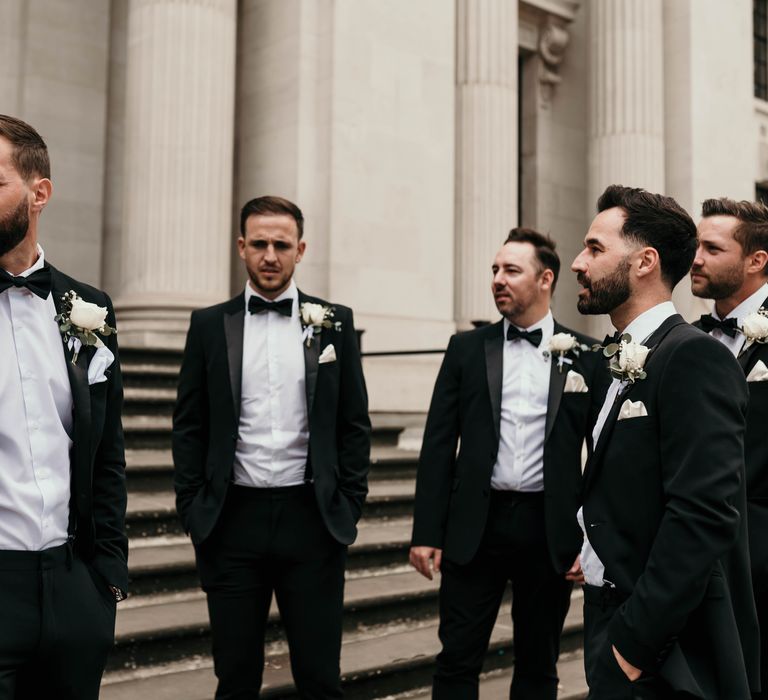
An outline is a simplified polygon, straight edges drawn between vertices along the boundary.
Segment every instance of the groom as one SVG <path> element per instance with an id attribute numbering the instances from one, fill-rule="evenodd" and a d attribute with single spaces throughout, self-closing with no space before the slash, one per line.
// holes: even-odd
<path id="1" fill-rule="evenodd" d="M 74 280 L 50 265 L 37 241 L 40 216 L 52 193 L 47 145 L 31 126 L 13 117 L 0 115 L 0 664 L 0 698 L 96 700 L 107 654 L 113 643 L 116 601 L 123 598 L 127 589 L 127 540 L 124 530 L 126 500 L 124 451 L 121 423 L 122 387 L 111 301 L 104 293 Z M 62 314 L 68 318 L 70 331 L 77 330 L 102 343 L 78 347 L 78 339 L 64 344 L 67 334 L 54 319 Z"/>
<path id="2" fill-rule="evenodd" d="M 238 247 L 249 277 L 245 290 L 230 301 L 193 312 L 182 365 L 173 426 L 173 451 L 178 512 L 194 543 L 201 584 L 207 594 L 216 674 L 219 680 L 216 698 L 258 698 L 262 681 L 266 624 L 274 590 L 289 645 L 294 682 L 301 698 L 342 698 L 339 664 L 346 548 L 354 541 L 367 489 L 370 442 L 367 397 L 351 309 L 302 294 L 292 278 L 305 250 L 302 213 L 294 203 L 279 197 L 259 197 L 242 208 Z"/>
<path id="3" fill-rule="evenodd" d="M 685 323 L 670 301 L 673 287 L 688 273 L 696 250 L 696 228 L 688 215 L 672 198 L 620 186 L 609 186 L 598 200 L 598 213 L 585 236 L 584 249 L 571 265 L 581 286 L 577 307 L 585 314 L 609 313 L 614 326 L 624 336 L 620 344 L 607 338 L 614 377 L 593 431 L 595 449 L 586 466 L 580 522 L 586 535 L 581 557 L 584 576 L 585 664 L 591 699 L 696 697 L 708 700 L 748 700 L 758 681 L 756 621 L 744 531 L 739 525 L 745 516 L 744 438 L 747 391 L 743 373 L 727 348 Z"/>

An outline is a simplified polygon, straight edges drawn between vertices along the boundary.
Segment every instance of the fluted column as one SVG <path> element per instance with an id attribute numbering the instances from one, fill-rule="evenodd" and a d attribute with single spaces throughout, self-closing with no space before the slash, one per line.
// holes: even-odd
<path id="1" fill-rule="evenodd" d="M 135 345 L 180 345 L 191 309 L 225 299 L 229 293 L 230 252 L 234 235 L 231 222 L 237 0 L 131 0 L 128 15 L 125 154 L 121 248 L 120 293 L 116 303 L 122 344 Z"/>
<path id="2" fill-rule="evenodd" d="M 663 192 L 665 185 L 664 156 L 664 78 L 662 69 L 663 41 L 661 0 L 590 0 L 590 80 L 589 211 L 594 212 L 596 199 L 608 184 L 643 187 L 654 192 Z"/>
<path id="3" fill-rule="evenodd" d="M 517 200 L 518 134 L 517 93 L 518 69 L 517 2 L 506 0 L 457 0 L 457 104 L 456 193 L 456 256 L 455 313 L 458 326 L 466 329 L 472 320 L 491 320 L 498 316 L 491 294 L 491 267 L 494 256 L 511 228 L 517 224 Z"/>

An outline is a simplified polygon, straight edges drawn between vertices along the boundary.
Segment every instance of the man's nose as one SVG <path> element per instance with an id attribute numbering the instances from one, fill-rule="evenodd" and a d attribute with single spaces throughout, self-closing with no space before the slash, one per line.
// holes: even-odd
<path id="1" fill-rule="evenodd" d="M 274 261 L 277 259 L 276 256 L 275 248 L 273 244 L 269 244 L 266 249 L 265 259 L 269 261 Z"/>
<path id="2" fill-rule="evenodd" d="M 582 258 L 583 258 L 583 253 L 579 253 L 573 261 L 571 265 L 571 270 L 575 272 L 580 272 L 585 271 L 585 269 Z"/>

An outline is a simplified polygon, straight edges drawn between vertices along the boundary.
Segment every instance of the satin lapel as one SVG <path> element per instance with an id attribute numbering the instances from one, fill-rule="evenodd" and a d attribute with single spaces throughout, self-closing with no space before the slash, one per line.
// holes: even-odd
<path id="1" fill-rule="evenodd" d="M 752 367 L 752 360 L 757 358 L 754 357 L 757 350 L 761 345 L 760 343 L 754 342 L 746 349 L 739 353 L 737 359 L 747 376 Z M 768 299 L 766 299 L 761 306 L 761 308 L 768 308 Z"/>
<path id="2" fill-rule="evenodd" d="M 485 339 L 485 348 L 486 370 L 493 419 L 497 440 L 500 436 L 501 403 L 503 374 L 503 321 L 493 325 L 493 334 Z"/>
<path id="3" fill-rule="evenodd" d="M 241 402 L 241 389 L 244 328 L 245 313 L 244 304 L 244 298 L 242 298 L 240 308 L 236 307 L 235 299 L 231 311 L 225 311 L 223 319 L 226 344 L 229 374 L 235 420 L 235 424 L 239 425 Z"/>
<path id="4" fill-rule="evenodd" d="M 314 401 L 316 390 L 319 368 L 319 358 L 321 341 L 323 334 L 322 332 L 312 337 L 309 346 L 303 341 L 304 356 L 305 364 L 305 386 L 308 420 L 310 418 Z M 308 301 L 319 304 L 319 300 L 310 299 L 299 290 L 299 305 Z"/>
<path id="5" fill-rule="evenodd" d="M 79 353 L 76 364 L 72 362 L 74 354 L 62 341 L 62 350 L 65 356 L 67 371 L 71 389 L 73 404 L 73 443 L 74 447 L 73 474 L 77 475 L 78 483 L 90 483 L 91 423 L 91 405 L 87 371 L 89 354 L 89 350 L 83 347 Z M 57 314 L 62 310 L 62 296 L 68 292 L 65 282 L 58 271 L 52 267 L 52 295 Z"/>
<path id="6" fill-rule="evenodd" d="M 561 372 L 556 359 L 551 355 L 550 362 L 551 366 L 548 397 L 544 442 L 546 443 L 554 424 L 562 397 L 566 381 L 568 370 L 568 365 L 564 365 Z M 555 322 L 554 333 L 556 334 L 565 330 Z"/>
<path id="7" fill-rule="evenodd" d="M 584 475 L 584 490 L 586 491 L 594 478 L 600 464 L 611 434 L 615 426 L 621 406 L 626 398 L 636 384 L 628 384 L 619 391 L 604 424 L 593 452 L 586 464 Z M 686 323 L 681 316 L 675 314 L 664 321 L 659 327 L 644 343 L 652 350 L 648 353 L 646 368 L 651 372 L 656 349 L 666 336 L 675 326 Z"/>

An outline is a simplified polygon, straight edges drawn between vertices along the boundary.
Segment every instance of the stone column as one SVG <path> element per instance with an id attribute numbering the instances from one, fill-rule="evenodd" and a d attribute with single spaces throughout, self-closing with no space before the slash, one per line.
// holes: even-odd
<path id="1" fill-rule="evenodd" d="M 223 300 L 229 293 L 230 251 L 234 238 L 231 222 L 237 0 L 131 0 L 128 16 L 125 141 L 120 289 L 116 304 L 122 344 L 134 346 L 178 346 L 182 343 L 191 309 Z"/>
<path id="2" fill-rule="evenodd" d="M 608 184 L 642 187 L 654 192 L 663 192 L 665 185 L 664 154 L 664 78 L 662 69 L 663 41 L 661 0 L 590 0 L 590 119 L 588 212 L 594 213 L 596 199 Z"/>
<path id="3" fill-rule="evenodd" d="M 459 328 L 469 328 L 472 320 L 492 320 L 498 317 L 491 294 L 491 267 L 494 257 L 510 228 L 517 225 L 518 172 L 518 121 L 517 106 L 518 56 L 517 3 L 506 0 L 457 0 L 457 91 L 455 225 L 456 256 L 455 315 Z"/>

